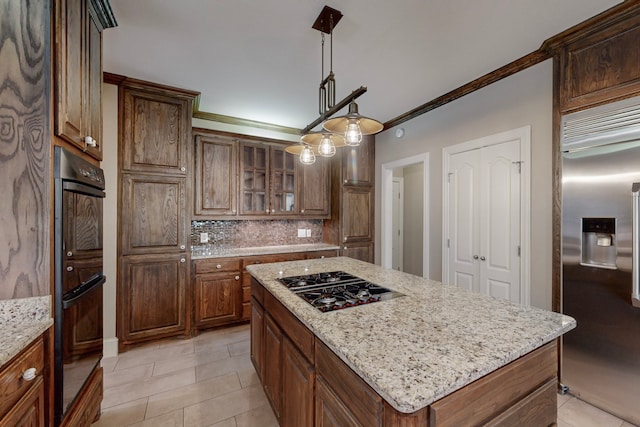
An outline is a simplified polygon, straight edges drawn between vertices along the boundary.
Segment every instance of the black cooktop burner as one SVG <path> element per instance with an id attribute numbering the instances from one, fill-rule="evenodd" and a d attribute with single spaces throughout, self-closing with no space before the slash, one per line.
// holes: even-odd
<path id="1" fill-rule="evenodd" d="M 344 308 L 367 304 L 389 299 L 403 295 L 342 271 L 335 271 L 299 276 L 285 277 L 278 280 L 306 301 L 323 312 L 332 311 Z"/>

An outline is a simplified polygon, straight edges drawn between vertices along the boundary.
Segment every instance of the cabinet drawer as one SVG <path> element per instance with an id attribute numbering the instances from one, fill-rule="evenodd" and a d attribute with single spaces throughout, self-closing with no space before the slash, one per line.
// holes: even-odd
<path id="1" fill-rule="evenodd" d="M 4 415 L 27 391 L 34 382 L 24 380 L 22 376 L 25 371 L 30 368 L 36 368 L 36 376 L 42 376 L 44 365 L 44 341 L 40 336 L 30 347 L 18 356 L 15 360 L 4 367 L 0 373 L 0 416 Z"/>
<path id="2" fill-rule="evenodd" d="M 219 258 L 221 259 L 194 260 L 195 268 L 195 274 L 208 273 L 222 272 L 233 271 L 240 271 L 240 260 L 236 258 Z"/>
<path id="3" fill-rule="evenodd" d="M 316 259 L 323 258 L 336 257 L 338 252 L 338 249 L 334 249 L 332 250 L 324 250 L 318 251 L 308 252 L 306 258 L 309 259 Z"/>

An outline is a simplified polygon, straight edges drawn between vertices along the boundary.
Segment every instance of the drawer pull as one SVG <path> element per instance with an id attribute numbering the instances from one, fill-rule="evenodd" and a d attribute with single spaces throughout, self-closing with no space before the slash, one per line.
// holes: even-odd
<path id="1" fill-rule="evenodd" d="M 25 370 L 22 376 L 22 378 L 26 381 L 31 381 L 36 378 L 36 368 L 29 368 Z"/>
<path id="2" fill-rule="evenodd" d="M 185 263 L 186 261 L 186 259 L 185 258 L 181 258 L 180 261 L 180 263 Z"/>
<path id="3" fill-rule="evenodd" d="M 216 269 L 221 269 L 222 267 L 222 265 L 221 264 L 217 264 L 216 267 Z"/>
<path id="4" fill-rule="evenodd" d="M 72 251 L 68 251 L 66 255 L 68 256 L 66 257 L 71 257 L 73 256 L 73 252 Z"/>
<path id="5" fill-rule="evenodd" d="M 69 273 L 70 272 L 74 270 L 73 266 L 67 266 L 66 269 Z"/>
<path id="6" fill-rule="evenodd" d="M 236 275 L 235 278 L 236 281 L 240 279 L 240 276 Z"/>

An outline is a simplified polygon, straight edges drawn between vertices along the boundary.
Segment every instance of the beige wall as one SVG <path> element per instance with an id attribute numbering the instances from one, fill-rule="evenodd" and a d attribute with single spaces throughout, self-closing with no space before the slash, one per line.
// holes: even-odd
<path id="1" fill-rule="evenodd" d="M 430 278 L 440 280 L 442 275 L 442 148 L 531 124 L 531 143 L 531 305 L 551 310 L 551 271 L 552 235 L 551 231 L 552 199 L 552 171 L 551 167 L 552 137 L 552 61 L 544 62 L 400 125 L 406 131 L 402 139 L 395 138 L 395 128 L 376 135 L 376 222 L 375 226 L 376 250 L 376 263 L 380 263 L 380 236 L 381 164 L 426 152 L 430 152 L 429 178 L 430 182 L 429 231 L 429 253 Z M 405 192 L 405 198 L 412 197 Z"/>
<path id="2" fill-rule="evenodd" d="M 104 204 L 104 221 L 103 240 L 104 272 L 107 277 L 107 281 L 103 289 L 104 307 L 103 329 L 104 333 L 104 357 L 117 356 L 116 320 L 116 304 L 117 260 L 116 252 L 117 244 L 117 190 L 118 186 L 117 165 L 117 150 L 118 142 L 117 115 L 118 87 L 104 83 L 102 100 L 103 118 L 103 160 L 100 166 L 104 169 L 106 184 L 106 196 Z"/>
<path id="3" fill-rule="evenodd" d="M 404 178 L 404 211 L 403 224 L 404 228 L 403 237 L 403 271 L 409 273 L 420 276 L 423 276 L 423 211 L 424 177 L 422 164 L 418 164 L 405 167 L 403 176 Z"/>

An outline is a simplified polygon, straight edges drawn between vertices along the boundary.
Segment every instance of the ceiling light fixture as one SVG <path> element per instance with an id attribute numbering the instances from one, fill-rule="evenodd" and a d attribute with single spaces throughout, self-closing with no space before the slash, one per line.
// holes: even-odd
<path id="1" fill-rule="evenodd" d="M 316 158 L 315 154 L 310 146 L 306 145 L 305 145 L 302 150 L 300 154 L 300 162 L 305 165 L 310 165 L 316 162 Z"/>
<path id="2" fill-rule="evenodd" d="M 355 146 L 359 145 L 363 136 L 380 132 L 384 128 L 381 122 L 359 115 L 355 99 L 366 92 L 367 88 L 363 86 L 353 91 L 338 103 L 335 102 L 336 86 L 335 77 L 332 67 L 332 42 L 333 30 L 343 16 L 341 12 L 325 5 L 312 27 L 321 32 L 322 61 L 321 68 L 322 79 L 320 83 L 318 95 L 319 117 L 302 130 L 302 141 L 314 148 L 309 150 L 313 154 L 314 149 L 320 156 L 329 157 L 334 155 L 337 147 L 346 145 Z M 325 33 L 330 35 L 330 43 L 329 74 L 324 78 L 324 49 Z M 347 115 L 330 119 L 335 114 L 347 105 L 350 107 Z M 320 132 L 311 132 L 312 129 L 327 119 L 323 126 L 324 130 Z M 295 148 L 294 151 L 300 153 L 302 162 L 303 148 Z"/>

